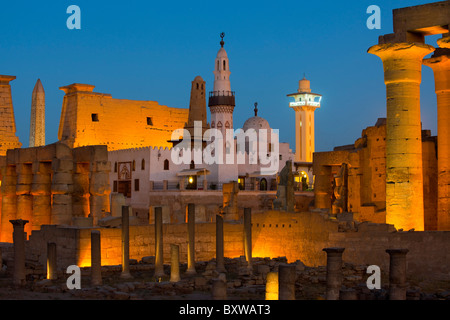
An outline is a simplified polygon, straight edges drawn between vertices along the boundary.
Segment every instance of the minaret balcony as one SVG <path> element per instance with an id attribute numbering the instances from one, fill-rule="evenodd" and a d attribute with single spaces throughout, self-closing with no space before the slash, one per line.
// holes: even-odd
<path id="1" fill-rule="evenodd" d="M 213 91 L 209 93 L 209 106 L 225 105 L 230 106 L 235 106 L 235 92 L 233 91 Z"/>

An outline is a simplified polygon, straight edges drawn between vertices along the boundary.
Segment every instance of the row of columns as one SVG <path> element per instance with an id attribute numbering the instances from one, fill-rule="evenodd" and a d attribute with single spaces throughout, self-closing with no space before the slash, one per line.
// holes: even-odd
<path id="1" fill-rule="evenodd" d="M 406 254 L 410 251 L 407 249 L 387 249 L 386 252 L 390 255 L 389 278 L 389 300 L 406 300 Z M 332 248 L 326 248 L 322 249 L 327 253 L 327 265 L 326 288 L 326 300 L 336 300 L 349 298 L 351 295 L 345 297 L 341 296 L 340 291 L 343 277 L 342 272 L 342 255 L 345 249 L 334 247 Z M 356 299 L 356 296 L 352 294 L 352 299 Z"/>
<path id="2" fill-rule="evenodd" d="M 295 300 L 295 292 L 296 270 L 294 265 L 280 265 L 278 271 L 268 273 L 266 280 L 266 300 Z M 389 283 L 389 300 L 406 300 L 406 255 L 409 249 L 389 249 L 385 251 L 390 255 Z M 323 248 L 327 255 L 326 300 L 339 300 L 342 281 L 342 255 L 345 248 Z M 29 221 L 20 219 L 10 221 L 13 226 L 14 254 L 14 263 L 13 284 L 20 286 L 25 284 L 26 271 L 25 264 L 25 236 L 24 227 Z M 101 267 L 101 243 L 100 230 L 91 230 L 91 283 L 96 286 L 102 284 Z M 56 244 L 49 241 L 47 248 L 47 279 L 57 279 Z M 129 226 L 124 217 L 125 226 L 122 227 L 123 252 L 122 269 L 121 277 L 130 278 L 128 251 L 126 247 L 129 243 L 127 230 Z M 179 245 L 171 245 L 171 282 L 176 282 L 180 280 L 179 263 Z M 155 263 L 155 277 L 164 276 L 162 257 L 162 233 L 158 232 L 156 245 L 157 251 Z M 223 298 L 224 289 L 226 297 L 226 284 L 223 286 L 224 279 L 213 284 L 213 294 Z M 129 215 L 128 207 L 124 206 L 122 211 L 123 217 Z M 155 221 L 163 221 L 156 217 Z M 155 210 L 159 215 L 161 210 Z M 191 273 L 196 271 L 191 269 Z"/>
<path id="3" fill-rule="evenodd" d="M 25 231 L 29 236 L 32 230 L 38 230 L 41 225 L 57 224 L 62 225 L 71 225 L 73 217 L 86 217 L 91 214 L 94 225 L 109 209 L 109 162 L 99 161 L 91 163 L 76 163 L 74 168 L 73 159 L 55 159 L 51 161 L 36 161 L 32 163 L 21 163 L 5 166 L 2 171 L 2 206 L 0 224 L 0 242 L 12 242 L 11 236 L 13 231 L 9 220 L 21 219 L 30 221 L 25 227 Z"/>
<path id="4" fill-rule="evenodd" d="M 420 106 L 420 88 L 422 63 L 433 69 L 435 78 L 435 90 L 437 95 L 438 107 L 438 200 L 437 230 L 450 230 L 450 82 L 449 78 L 450 66 L 450 53 L 442 48 L 450 48 L 450 37 L 437 40 L 440 47 L 430 59 L 422 59 L 427 55 L 435 51 L 434 47 L 421 43 L 388 43 L 376 45 L 369 48 L 368 52 L 379 57 L 383 62 L 387 104 L 386 133 L 386 223 L 393 224 L 398 228 L 402 228 L 406 230 L 413 229 L 420 231 L 424 230 L 423 172 Z"/>

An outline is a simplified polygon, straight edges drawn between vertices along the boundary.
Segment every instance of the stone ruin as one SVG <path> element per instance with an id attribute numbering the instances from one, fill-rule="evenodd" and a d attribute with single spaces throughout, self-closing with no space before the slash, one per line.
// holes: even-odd
<path id="1" fill-rule="evenodd" d="M 12 226 L 8 221 L 19 219 L 28 220 L 29 224 L 25 227 L 25 231 L 29 236 L 32 230 L 39 230 L 42 225 L 51 225 L 88 226 L 97 225 L 98 221 L 108 215 L 110 210 L 110 193 L 109 178 L 110 164 L 108 159 L 106 146 L 86 146 L 72 149 L 62 143 L 55 143 L 48 146 L 8 150 L 5 157 L 0 157 L 1 177 L 1 220 L 0 233 L 2 242 L 12 242 Z"/>

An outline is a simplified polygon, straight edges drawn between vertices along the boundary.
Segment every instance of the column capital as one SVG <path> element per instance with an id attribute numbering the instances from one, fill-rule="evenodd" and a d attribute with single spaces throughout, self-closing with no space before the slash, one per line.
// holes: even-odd
<path id="1" fill-rule="evenodd" d="M 389 43 L 374 45 L 368 49 L 368 53 L 376 55 L 383 60 L 394 59 L 407 59 L 405 60 L 421 59 L 428 54 L 434 51 L 436 49 L 432 46 L 427 44 L 417 43 L 410 43 L 407 42 L 403 43 Z"/>
<path id="2" fill-rule="evenodd" d="M 450 91 L 450 83 L 448 75 L 450 71 L 450 49 L 444 49 L 438 48 L 435 53 L 431 58 L 425 59 L 423 60 L 423 64 L 429 67 L 433 70 L 434 74 L 435 82 L 435 90 L 437 94 Z"/>
<path id="3" fill-rule="evenodd" d="M 386 252 L 391 255 L 406 255 L 409 251 L 409 249 L 386 249 Z"/>
<path id="4" fill-rule="evenodd" d="M 13 224 L 14 227 L 24 227 L 24 225 L 30 221 L 26 220 L 18 219 L 16 220 L 9 220 L 9 222 Z"/>
<path id="5" fill-rule="evenodd" d="M 445 70 L 450 70 L 450 49 L 448 52 L 440 51 L 442 52 L 435 51 L 439 54 L 435 54 L 431 57 L 427 59 L 423 59 L 423 64 L 431 68 L 436 71 Z"/>
<path id="6" fill-rule="evenodd" d="M 406 82 L 420 84 L 422 77 L 421 78 L 422 61 L 425 56 L 433 52 L 436 49 L 430 45 L 418 43 L 389 43 L 372 46 L 368 49 L 368 53 L 378 56 L 383 62 L 385 84 Z"/>
<path id="7" fill-rule="evenodd" d="M 444 37 L 440 39 L 437 40 L 437 44 L 442 48 L 450 48 L 450 36 L 446 37 Z"/>
<path id="8" fill-rule="evenodd" d="M 331 247 L 329 248 L 324 248 L 323 251 L 324 251 L 328 254 L 342 254 L 344 252 L 345 248 L 335 247 Z"/>

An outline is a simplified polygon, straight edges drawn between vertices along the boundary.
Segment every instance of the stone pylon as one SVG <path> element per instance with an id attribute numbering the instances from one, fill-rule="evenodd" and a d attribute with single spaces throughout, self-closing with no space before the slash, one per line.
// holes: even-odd
<path id="1" fill-rule="evenodd" d="M 12 99 L 10 81 L 16 79 L 16 76 L 0 75 L 0 142 L 1 140 L 0 149 L 0 156 L 5 156 L 8 149 L 20 148 L 21 144 L 16 134 L 16 129 L 14 113 Z"/>
<path id="2" fill-rule="evenodd" d="M 32 147 L 45 146 L 45 92 L 42 84 L 39 78 L 38 79 L 33 90 L 32 95 L 31 115 L 30 126 L 30 131 L 29 146 Z"/>
<path id="3" fill-rule="evenodd" d="M 397 228 L 402 228 L 406 230 L 414 229 L 419 232 L 424 230 L 423 172 L 422 149 L 422 133 L 420 111 L 420 92 L 422 61 L 425 56 L 434 51 L 432 46 L 419 43 L 386 43 L 371 47 L 368 52 L 381 58 L 384 68 L 384 81 L 386 85 L 387 114 L 386 121 L 386 223 L 392 224 Z"/>
<path id="4" fill-rule="evenodd" d="M 438 121 L 437 134 L 438 138 L 437 141 L 438 145 L 437 149 L 438 155 L 437 161 L 438 169 L 438 181 L 437 226 L 437 230 L 444 231 L 450 231 L 450 37 L 437 40 L 441 48 L 437 49 L 431 58 L 422 60 L 425 65 L 433 69 L 435 81 L 435 90 L 437 98 L 437 117 Z"/>

